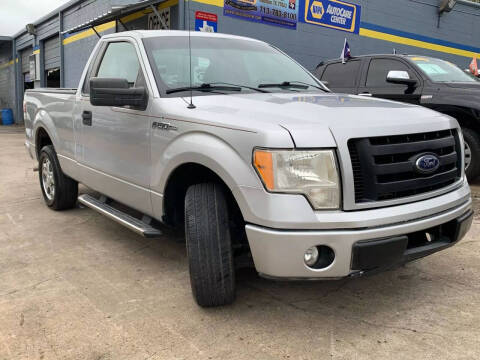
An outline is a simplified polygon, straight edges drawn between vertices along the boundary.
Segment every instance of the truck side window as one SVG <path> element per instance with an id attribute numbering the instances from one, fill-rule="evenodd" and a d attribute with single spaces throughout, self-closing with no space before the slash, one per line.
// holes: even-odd
<path id="1" fill-rule="evenodd" d="M 134 86 L 141 70 L 136 51 L 134 46 L 127 42 L 113 42 L 108 45 L 98 69 L 96 76 L 102 78 L 118 78 L 127 79 L 127 80 L 131 87 Z"/>
<path id="2" fill-rule="evenodd" d="M 323 74 L 321 80 L 323 81 L 327 81 L 330 87 L 355 87 L 355 83 L 357 75 L 360 69 L 361 61 L 357 60 L 349 60 L 346 64 L 338 63 L 327 65 L 326 69 Z"/>
<path id="3" fill-rule="evenodd" d="M 389 83 L 386 80 L 388 72 L 394 70 L 403 71 L 407 71 L 412 79 L 416 79 L 416 76 L 410 71 L 409 67 L 402 62 L 397 60 L 391 59 L 373 59 L 370 63 L 367 76 L 366 83 L 366 87 L 404 87 L 407 85 Z"/>

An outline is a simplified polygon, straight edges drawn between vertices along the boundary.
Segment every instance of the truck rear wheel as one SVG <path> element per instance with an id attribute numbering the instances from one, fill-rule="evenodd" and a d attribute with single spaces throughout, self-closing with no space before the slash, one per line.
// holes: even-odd
<path id="1" fill-rule="evenodd" d="M 56 153 L 52 145 L 42 147 L 39 158 L 39 177 L 42 193 L 47 206 L 55 210 L 60 210 L 69 209 L 75 207 L 78 195 L 78 183 L 74 180 L 64 174 L 61 169 Z"/>
<path id="2" fill-rule="evenodd" d="M 235 278 L 233 254 L 230 232 L 228 209 L 224 192 L 220 185 L 213 183 L 204 183 L 190 186 L 187 191 L 185 199 L 185 233 L 191 285 L 194 298 L 201 307 L 209 307 L 225 305 L 233 302 L 235 298 Z"/>
<path id="3" fill-rule="evenodd" d="M 480 137 L 475 131 L 468 128 L 462 128 L 462 132 L 464 137 L 465 143 L 465 172 L 467 177 L 470 182 L 477 178 L 480 174 Z"/>

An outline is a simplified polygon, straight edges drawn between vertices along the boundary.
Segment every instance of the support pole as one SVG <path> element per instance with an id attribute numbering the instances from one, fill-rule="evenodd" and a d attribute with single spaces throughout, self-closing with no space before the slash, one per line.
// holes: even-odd
<path id="1" fill-rule="evenodd" d="M 101 35 L 96 31 L 95 26 L 91 26 L 91 28 L 95 33 L 98 37 L 99 38 L 101 38 Z"/>
<path id="2" fill-rule="evenodd" d="M 63 29 L 63 13 L 60 11 L 58 15 L 59 17 L 59 35 L 60 55 L 60 87 L 65 87 L 65 78 L 64 73 L 65 75 L 64 66 L 65 63 L 64 58 L 64 54 L 63 37 L 63 33 L 62 35 Z"/>
<path id="3" fill-rule="evenodd" d="M 129 30 L 128 28 L 123 22 L 120 18 L 118 18 L 118 22 L 123 26 L 124 30 L 128 31 Z"/>

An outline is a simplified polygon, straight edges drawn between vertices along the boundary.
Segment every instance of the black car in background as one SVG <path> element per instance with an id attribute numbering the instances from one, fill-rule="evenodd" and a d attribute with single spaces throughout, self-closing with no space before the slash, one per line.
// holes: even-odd
<path id="1" fill-rule="evenodd" d="M 343 64 L 341 60 L 332 60 L 319 64 L 314 73 L 322 81 L 333 91 L 337 92 L 370 96 L 421 105 L 451 116 L 457 119 L 462 128 L 465 141 L 465 162 L 467 178 L 472 180 L 480 175 L 480 82 L 477 78 L 470 76 L 455 65 L 447 61 L 425 56 L 401 55 L 395 55 L 372 55 L 355 57 Z"/>

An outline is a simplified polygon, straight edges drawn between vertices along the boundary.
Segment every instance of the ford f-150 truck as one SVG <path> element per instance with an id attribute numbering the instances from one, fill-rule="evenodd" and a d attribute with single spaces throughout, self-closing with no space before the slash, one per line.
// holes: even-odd
<path id="1" fill-rule="evenodd" d="M 315 69 L 315 75 L 323 81 L 328 83 L 328 87 L 333 91 L 364 96 L 370 96 L 421 105 L 453 117 L 457 120 L 462 128 L 465 145 L 465 170 L 467 178 L 471 181 L 480 176 L 480 80 L 469 75 L 453 64 L 443 60 L 425 56 L 392 54 L 390 55 L 369 55 L 356 57 L 343 64 L 341 60 L 333 60 L 322 63 Z"/>
<path id="2" fill-rule="evenodd" d="M 457 120 L 423 107 L 378 99 L 332 93 L 299 64 L 278 49 L 261 41 L 223 34 L 192 33 L 190 41 L 186 31 L 132 31 L 103 36 L 88 60 L 77 89 L 43 89 L 27 91 L 24 105 L 27 148 L 33 158 L 38 159 L 40 185 L 46 204 L 54 210 L 73 208 L 79 202 L 145 236 L 159 236 L 164 225 L 184 229 L 192 290 L 197 303 L 202 306 L 216 306 L 231 303 L 235 296 L 235 269 L 251 260 L 260 275 L 278 279 L 335 279 L 377 272 L 445 249 L 459 241 L 469 229 L 472 219 L 470 190 L 464 174 L 463 139 Z M 78 196 L 78 182 L 96 191 Z"/>

